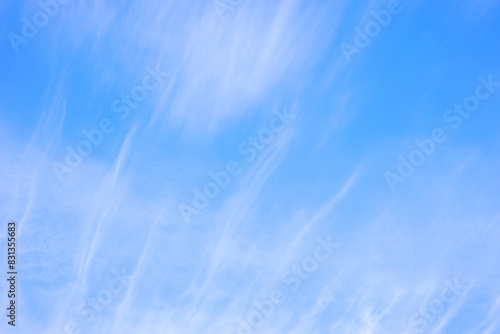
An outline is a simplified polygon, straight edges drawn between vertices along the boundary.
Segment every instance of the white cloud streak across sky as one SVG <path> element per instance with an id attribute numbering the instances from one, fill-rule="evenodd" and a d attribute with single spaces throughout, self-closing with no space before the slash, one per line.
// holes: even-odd
<path id="1" fill-rule="evenodd" d="M 212 334 L 289 334 L 500 333 L 499 249 L 500 229 L 498 121 L 500 102 L 499 41 L 500 4 L 496 1 L 295 1 L 156 1 L 140 2 L 43 0 L 0 3 L 1 24 L 0 167 L 1 252 L 7 254 L 7 221 L 17 222 L 17 315 L 14 329 L 3 314 L 0 333 Z M 438 127 L 448 136 L 428 154 L 417 143 L 430 138 Z M 8 282 L 2 278 L 0 289 L 2 310 L 7 303 Z M 491 94 L 472 109 L 478 86 Z M 387 171 L 399 180 L 387 181 Z"/>

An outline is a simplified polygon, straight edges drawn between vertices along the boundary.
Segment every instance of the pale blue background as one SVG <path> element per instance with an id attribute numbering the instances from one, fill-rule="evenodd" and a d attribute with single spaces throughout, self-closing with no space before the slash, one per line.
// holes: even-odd
<path id="1" fill-rule="evenodd" d="M 448 281 L 456 278 L 468 288 L 441 315 L 430 321 L 425 333 L 500 333 L 499 249 L 500 233 L 499 156 L 500 88 L 454 132 L 442 118 L 445 111 L 474 92 L 480 75 L 500 80 L 500 2 L 492 0 L 402 1 L 403 10 L 348 64 L 339 47 L 342 42 L 351 43 L 355 30 L 371 20 L 370 11 L 385 9 L 388 1 L 241 1 L 221 18 L 210 1 L 71 1 L 59 7 L 59 12 L 15 54 L 6 35 L 21 32 L 23 15 L 30 18 L 40 9 L 37 1 L 3 1 L 0 5 L 0 213 L 3 227 L 10 218 L 18 221 L 19 306 L 16 333 L 61 333 L 71 320 L 85 333 L 236 333 L 238 319 L 247 317 L 254 302 L 267 298 L 271 290 L 282 285 L 280 275 L 312 253 L 317 237 L 329 235 L 342 246 L 295 292 L 288 292 L 286 301 L 254 333 L 401 333 L 412 328 L 410 317 L 438 297 Z M 202 188 L 210 179 L 207 173 L 224 169 L 229 160 L 245 161 L 238 151 L 239 144 L 266 127 L 274 108 L 294 110 L 298 117 L 251 163 L 244 163 L 242 171 L 189 225 L 184 222 L 177 205 L 192 201 L 194 187 Z M 399 155 L 407 156 L 415 147 L 414 140 L 428 137 L 437 126 L 446 130 L 450 137 L 392 193 L 383 174 L 397 169 Z M 75 147 L 84 138 L 81 131 L 95 128 L 103 118 L 110 118 L 117 128 L 60 183 L 50 164 L 65 160 L 65 146 Z M 111 111 L 111 102 L 142 82 L 148 65 L 169 73 L 164 85 L 153 91 L 124 121 Z M 106 287 L 114 268 L 123 268 L 133 276 L 129 285 L 89 322 L 75 310 Z M 7 284 L 3 279 L 0 287 L 1 305 L 7 305 Z M 13 332 L 2 315 L 1 332 Z M 0 236 L 3 254 L 6 227 Z"/>

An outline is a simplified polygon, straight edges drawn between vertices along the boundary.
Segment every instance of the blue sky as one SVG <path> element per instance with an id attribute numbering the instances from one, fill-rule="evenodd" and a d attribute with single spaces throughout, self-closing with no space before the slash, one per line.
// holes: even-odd
<path id="1" fill-rule="evenodd" d="M 424 1 L 251 1 L 239 0 L 118 2 L 114 1 L 36 1 L 3 1 L 0 5 L 0 71 L 0 210 L 4 227 L 0 234 L 1 247 L 6 253 L 8 220 L 17 221 L 18 305 L 15 329 L 2 316 L 1 333 L 194 333 L 261 334 L 500 333 L 500 253 L 499 136 L 500 106 L 500 2 L 492 0 Z M 3 291 L 2 306 L 9 302 Z M 0 290 L 9 290 L 4 279 Z"/>

